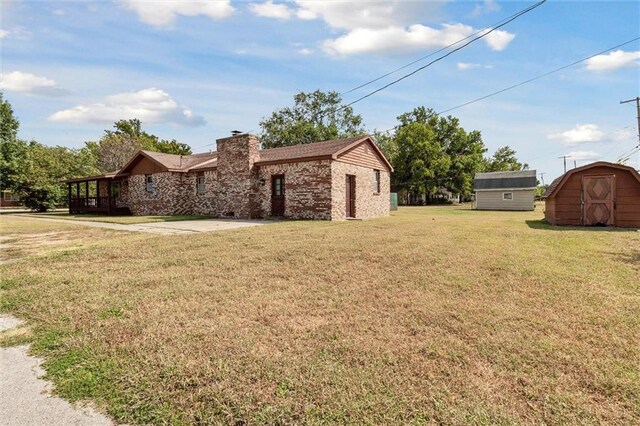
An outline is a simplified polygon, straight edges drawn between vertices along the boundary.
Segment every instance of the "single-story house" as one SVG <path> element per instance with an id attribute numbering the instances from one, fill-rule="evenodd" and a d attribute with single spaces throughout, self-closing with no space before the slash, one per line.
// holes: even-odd
<path id="1" fill-rule="evenodd" d="M 550 223 L 556 225 L 597 225 L 627 227 L 640 227 L 640 174 L 634 168 L 624 165 L 600 161 L 576 168 L 567 172 L 553 181 L 544 194 L 545 204 L 545 219 Z"/>
<path id="2" fill-rule="evenodd" d="M 183 156 L 145 151 L 137 152 L 124 167 L 116 172 L 102 175 L 68 180 L 69 211 L 73 213 L 86 212 L 144 215 L 194 214 L 238 218 L 259 218 L 273 216 L 300 219 L 337 220 L 351 218 L 363 219 L 390 215 L 390 174 L 393 168 L 369 135 L 343 139 L 261 150 L 259 137 L 249 134 L 235 134 L 230 137 L 218 139 L 216 152 Z"/>
<path id="3" fill-rule="evenodd" d="M 535 209 L 535 189 L 537 185 L 536 170 L 524 170 L 522 171 L 497 172 L 477 173 L 474 179 L 474 187 L 475 195 L 474 208 L 480 210 L 501 210 L 530 211 Z"/>

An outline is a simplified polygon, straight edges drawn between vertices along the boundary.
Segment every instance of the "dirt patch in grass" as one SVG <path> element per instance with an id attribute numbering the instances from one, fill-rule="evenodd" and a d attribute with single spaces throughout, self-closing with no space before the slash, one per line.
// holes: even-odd
<path id="1" fill-rule="evenodd" d="M 524 424 L 634 424 L 640 422 L 640 276 L 635 260 L 640 249 L 640 232 L 592 232 L 586 229 L 553 230 L 527 226 L 526 220 L 539 220 L 540 213 L 478 212 L 451 207 L 401 209 L 390 218 L 358 222 L 282 222 L 270 226 L 207 234 L 168 236 L 113 234 L 93 242 L 70 258 L 48 254 L 44 261 L 2 265 L 0 308 L 31 321 L 34 352 L 48 357 L 45 367 L 62 395 L 72 400 L 90 398 L 119 421 L 134 424 L 214 424 L 218 423 L 283 424 L 369 423 Z"/>

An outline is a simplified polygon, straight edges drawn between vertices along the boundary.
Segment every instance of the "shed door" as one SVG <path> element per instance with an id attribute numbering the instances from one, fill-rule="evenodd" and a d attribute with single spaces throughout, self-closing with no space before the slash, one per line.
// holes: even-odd
<path id="1" fill-rule="evenodd" d="M 614 225 L 614 207 L 615 185 L 615 175 L 601 175 L 599 176 L 583 176 L 582 180 L 584 209 L 583 207 L 583 225 L 602 225 L 607 226 Z"/>
<path id="2" fill-rule="evenodd" d="M 346 175 L 346 218 L 356 218 L 356 177 L 353 175 Z"/>
<path id="3" fill-rule="evenodd" d="M 284 175 L 272 175 L 271 180 L 271 189 L 272 187 L 271 198 L 272 216 L 283 216 L 285 212 L 285 194 Z"/>

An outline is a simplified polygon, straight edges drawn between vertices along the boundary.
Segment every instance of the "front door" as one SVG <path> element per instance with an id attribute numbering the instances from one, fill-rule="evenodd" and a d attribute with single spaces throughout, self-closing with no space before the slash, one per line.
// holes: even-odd
<path id="1" fill-rule="evenodd" d="M 614 225 L 614 206 L 615 184 L 615 175 L 601 175 L 599 176 L 583 176 L 582 182 L 583 192 L 583 201 L 584 205 L 583 212 L 583 225 Z"/>
<path id="2" fill-rule="evenodd" d="M 346 218 L 356 218 L 356 181 L 354 175 L 346 175 Z"/>
<path id="3" fill-rule="evenodd" d="M 273 216 L 283 216 L 285 212 L 285 194 L 284 175 L 272 175 L 271 180 L 271 205 L 272 209 L 271 214 Z"/>

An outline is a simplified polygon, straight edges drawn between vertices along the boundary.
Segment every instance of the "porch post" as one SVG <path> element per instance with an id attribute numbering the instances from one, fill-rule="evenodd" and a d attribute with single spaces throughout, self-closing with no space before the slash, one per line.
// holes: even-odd
<path id="1" fill-rule="evenodd" d="M 100 198 L 100 194 L 99 181 L 100 180 L 96 179 L 96 193 L 97 201 L 96 201 L 98 209 L 100 206 L 101 208 Z"/>
<path id="2" fill-rule="evenodd" d="M 89 189 L 89 181 L 85 181 L 85 198 L 87 206 L 88 207 Z"/>
<path id="3" fill-rule="evenodd" d="M 72 198 L 72 193 L 71 184 L 72 183 L 68 182 L 68 201 L 69 213 L 71 213 L 72 206 L 71 202 Z"/>
<path id="4" fill-rule="evenodd" d="M 112 196 L 111 179 L 107 180 L 107 184 L 108 204 L 108 211 L 109 211 L 108 215 L 111 215 L 112 213 Z"/>
<path id="5" fill-rule="evenodd" d="M 78 206 L 79 206 L 80 202 L 80 182 L 78 182 L 80 181 L 76 182 L 76 194 Z"/>

